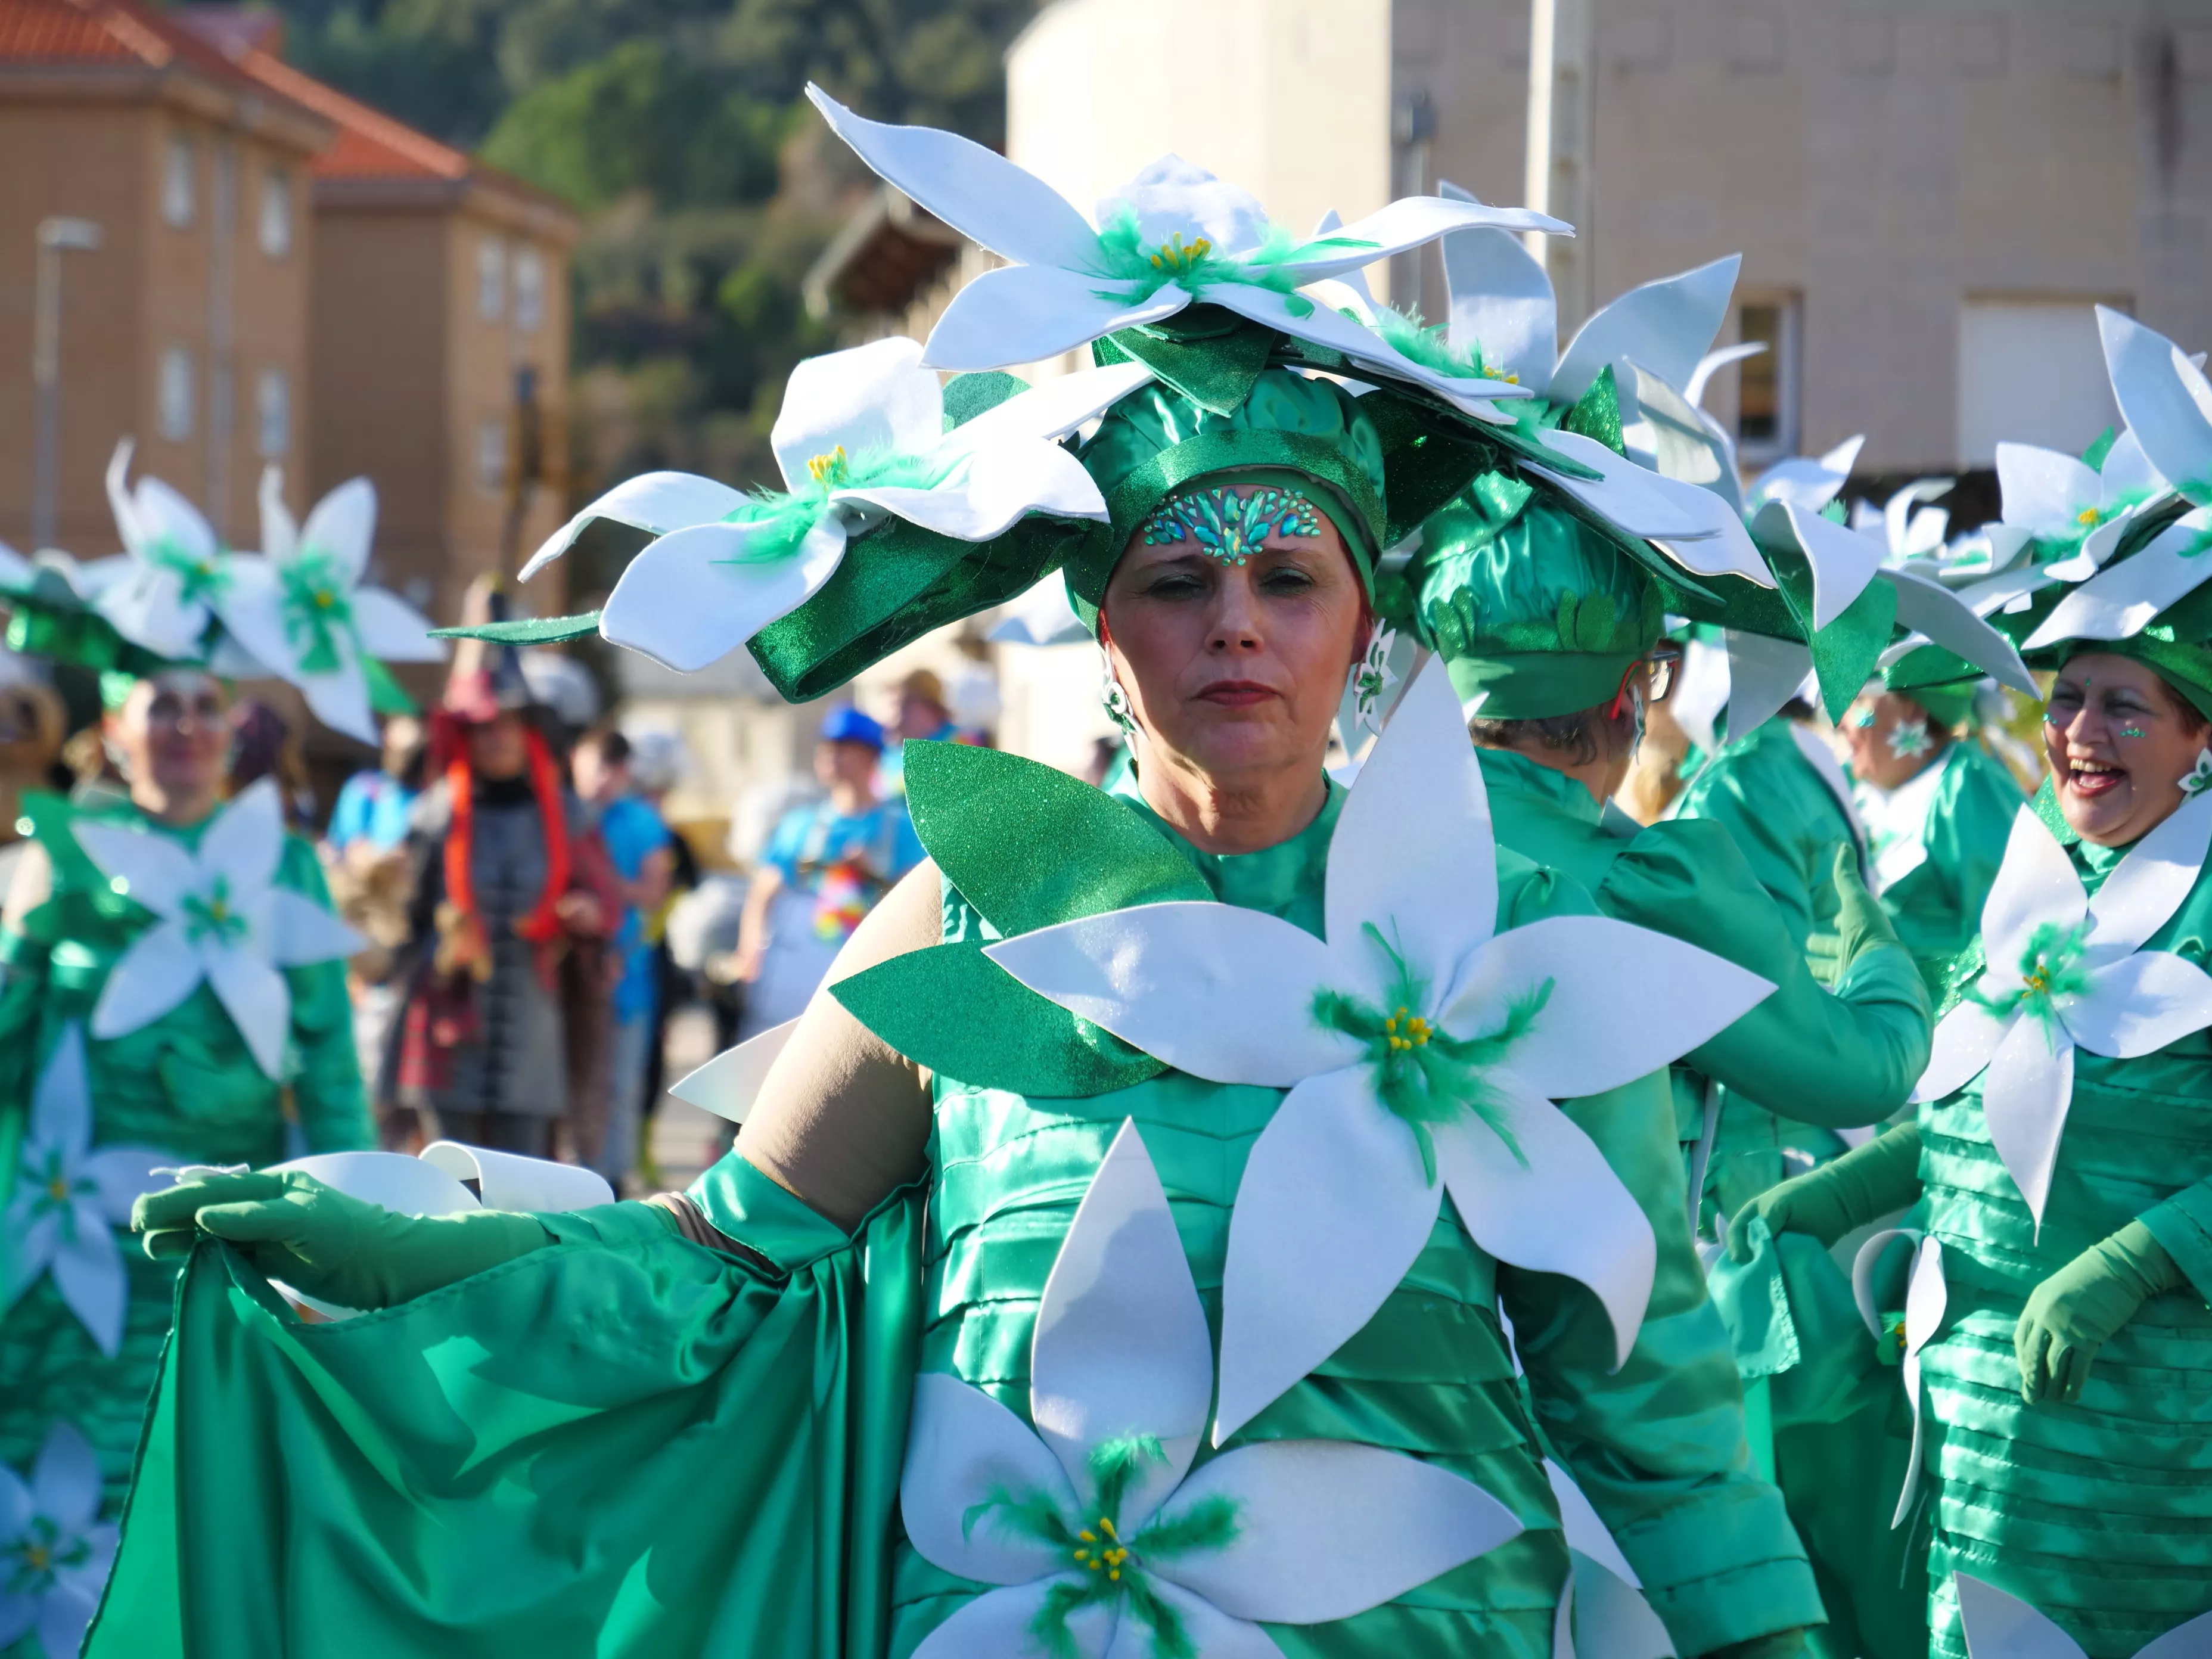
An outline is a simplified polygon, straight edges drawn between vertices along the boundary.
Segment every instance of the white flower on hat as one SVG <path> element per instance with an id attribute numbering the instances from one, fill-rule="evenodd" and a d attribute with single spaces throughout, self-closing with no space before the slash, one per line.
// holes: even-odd
<path id="1" fill-rule="evenodd" d="M 133 488 L 128 480 L 134 444 L 125 437 L 114 450 L 105 477 L 110 504 L 126 550 L 123 556 L 82 566 L 79 577 L 94 607 L 125 639 L 158 656 L 190 660 L 203 655 L 208 629 L 221 613 L 233 583 L 236 560 L 204 516 L 184 496 L 160 479 L 143 473 Z"/>
<path id="2" fill-rule="evenodd" d="M 2002 441 L 1996 447 L 1995 458 L 2001 492 L 2002 522 L 2045 544 L 2075 549 L 2076 557 L 2051 562 L 2051 574 L 2058 580 L 2080 580 L 2106 563 L 2140 509 L 2166 493 L 2166 484 L 2144 453 L 2134 432 L 2129 429 L 2114 439 L 2099 469 L 2063 453 L 2025 444 Z"/>

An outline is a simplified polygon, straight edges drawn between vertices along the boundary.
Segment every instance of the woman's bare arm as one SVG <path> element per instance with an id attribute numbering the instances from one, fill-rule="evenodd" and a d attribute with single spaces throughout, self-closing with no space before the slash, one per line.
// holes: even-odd
<path id="1" fill-rule="evenodd" d="M 737 1140 L 737 1150 L 751 1164 L 826 1218 L 849 1230 L 884 1198 L 921 1170 L 933 1118 L 929 1080 L 922 1067 L 894 1051 L 862 1025 L 830 993 L 827 986 L 899 955 L 934 945 L 941 941 L 941 885 L 936 866 L 927 861 L 904 877 L 861 923 L 841 951 L 768 1077 Z"/>

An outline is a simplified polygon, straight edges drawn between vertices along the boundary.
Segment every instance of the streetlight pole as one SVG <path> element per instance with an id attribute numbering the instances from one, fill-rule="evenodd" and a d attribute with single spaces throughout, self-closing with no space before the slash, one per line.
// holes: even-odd
<path id="1" fill-rule="evenodd" d="M 80 218 L 47 217 L 38 224 L 33 363 L 35 405 L 34 469 L 31 527 L 33 549 L 52 545 L 58 535 L 59 375 L 62 257 L 64 251 L 94 251 L 100 246 L 101 232 L 97 223 Z"/>

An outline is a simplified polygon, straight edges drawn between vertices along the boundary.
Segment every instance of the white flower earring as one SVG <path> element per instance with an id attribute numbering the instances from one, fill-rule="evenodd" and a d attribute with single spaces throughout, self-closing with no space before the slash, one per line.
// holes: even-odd
<path id="1" fill-rule="evenodd" d="M 1389 657 L 1395 642 L 1395 631 L 1385 626 L 1376 627 L 1364 656 L 1350 669 L 1346 694 L 1353 700 L 1357 727 L 1381 732 L 1380 702 L 1382 694 L 1398 678 L 1389 666 Z"/>
<path id="2" fill-rule="evenodd" d="M 2201 748 L 2195 765 L 2190 772 L 2176 781 L 2186 796 L 2193 797 L 2212 787 L 2212 747 Z"/>

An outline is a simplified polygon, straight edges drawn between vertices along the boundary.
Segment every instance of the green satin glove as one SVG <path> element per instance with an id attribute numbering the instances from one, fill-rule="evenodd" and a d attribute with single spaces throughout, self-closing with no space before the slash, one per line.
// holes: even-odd
<path id="1" fill-rule="evenodd" d="M 1739 1642 L 1700 1656 L 1698 1659 L 1799 1659 L 1807 1653 L 1806 1638 L 1802 1629 L 1792 1629 Z"/>
<path id="2" fill-rule="evenodd" d="M 1917 1169 L 1921 1143 L 1917 1125 L 1905 1124 L 1886 1132 L 1832 1162 L 1766 1190 L 1747 1203 L 1730 1219 L 1727 1244 L 1732 1261 L 1747 1263 L 1756 1251 L 1749 1233 L 1753 1218 L 1764 1218 L 1773 1235 L 1793 1232 L 1811 1236 L 1828 1246 L 1854 1229 L 1912 1203 L 1921 1191 Z"/>
<path id="3" fill-rule="evenodd" d="M 1828 987 L 1838 983 L 1863 951 L 1884 944 L 1899 944 L 1892 920 L 1861 878 L 1855 848 L 1841 844 L 1835 850 L 1832 878 L 1838 904 L 1833 931 L 1809 935 L 1806 945 L 1808 964 L 1816 980 Z"/>
<path id="4" fill-rule="evenodd" d="M 2148 1298 L 2185 1284 L 2180 1269 L 2142 1221 L 2133 1222 L 2087 1250 L 2038 1285 L 2029 1296 L 2014 1332 L 2023 1400 L 2031 1405 L 2045 1399 L 2071 1404 L 2078 1401 L 2097 1351 L 2131 1319 Z"/>
<path id="5" fill-rule="evenodd" d="M 131 1221 L 150 1257 L 185 1255 L 202 1232 L 235 1244 L 257 1270 L 310 1296 L 364 1310 L 392 1306 L 471 1276 L 551 1242 L 542 1225 L 530 1216 L 488 1210 L 438 1218 L 409 1218 L 346 1194 L 302 1172 L 220 1174 L 139 1197 Z"/>

